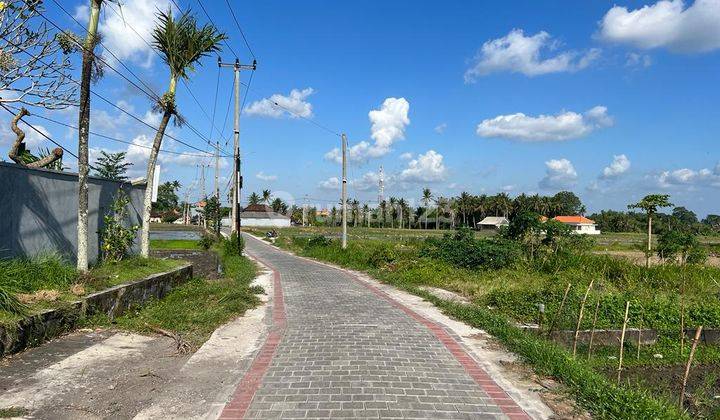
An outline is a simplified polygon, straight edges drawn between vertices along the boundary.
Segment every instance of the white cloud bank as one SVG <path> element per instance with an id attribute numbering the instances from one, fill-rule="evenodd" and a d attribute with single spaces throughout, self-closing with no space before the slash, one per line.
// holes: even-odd
<path id="1" fill-rule="evenodd" d="M 391 97 L 385 99 L 380 109 L 372 110 L 367 114 L 371 123 L 371 138 L 375 141 L 372 144 L 367 141 L 362 141 L 350 147 L 347 152 L 348 159 L 351 161 L 363 161 L 372 158 L 378 158 L 386 155 L 391 152 L 393 144 L 397 141 L 405 138 L 405 129 L 410 123 L 408 116 L 410 104 L 405 98 L 397 98 Z M 342 163 L 342 158 L 341 149 L 335 148 L 324 155 L 324 159 Z"/>
<path id="2" fill-rule="evenodd" d="M 600 56 L 600 49 L 591 49 L 583 53 L 575 51 L 565 51 L 543 56 L 543 51 L 556 51 L 559 47 L 559 41 L 553 40 L 549 33 L 543 31 L 531 36 L 525 36 L 522 29 L 514 29 L 504 37 L 485 42 L 474 59 L 471 66 L 464 74 L 466 83 L 472 83 L 479 77 L 498 72 L 505 72 L 520 73 L 530 77 L 549 73 L 572 72 L 586 68 Z"/>
<path id="3" fill-rule="evenodd" d="M 252 115 L 264 117 L 279 118 L 286 114 L 293 118 L 311 118 L 313 115 L 312 108 L 312 104 L 307 101 L 307 98 L 314 93 L 313 88 L 309 87 L 301 90 L 294 89 L 286 96 L 279 94 L 274 94 L 269 97 L 254 102 L 245 109 L 244 113 L 248 115 Z"/>
<path id="4" fill-rule="evenodd" d="M 553 159 L 545 162 L 546 168 L 546 174 L 539 183 L 539 187 L 543 189 L 550 190 L 562 189 L 572 187 L 577 182 L 578 175 L 572 163 L 567 159 L 563 158 L 561 159 Z"/>
<path id="5" fill-rule="evenodd" d="M 688 8 L 683 0 L 662 0 L 650 5 L 646 5 L 638 9 L 633 10 L 620 6 L 614 6 L 605 15 L 600 23 L 599 36 L 602 40 L 630 45 L 642 49 L 665 48 L 675 52 L 690 53 L 706 52 L 720 48 L 720 0 L 695 0 Z"/>
<path id="6" fill-rule="evenodd" d="M 502 138 L 523 141 L 560 141 L 579 138 L 584 136 L 599 128 L 611 126 L 614 122 L 607 112 L 607 108 L 603 106 L 597 106 L 582 114 L 569 111 L 554 115 L 529 116 L 522 113 L 503 115 L 490 119 L 483 120 L 477 127 L 476 134 L 481 137 L 492 138 Z"/>
<path id="7" fill-rule="evenodd" d="M 666 188 L 674 186 L 705 186 L 720 187 L 720 163 L 713 169 L 704 168 L 699 170 L 695 170 L 687 168 L 678 169 L 673 171 L 663 171 L 658 177 L 658 184 L 662 187 Z"/>
<path id="8" fill-rule="evenodd" d="M 606 179 L 613 179 L 618 177 L 625 173 L 630 169 L 631 163 L 625 154 L 615 155 L 612 162 L 608 166 L 604 168 L 602 173 L 601 178 Z"/>
<path id="9" fill-rule="evenodd" d="M 272 175 L 266 174 L 262 171 L 261 171 L 256 174 L 256 178 L 265 181 L 275 181 L 279 178 L 275 175 Z"/>
<path id="10" fill-rule="evenodd" d="M 435 182 L 445 180 L 447 173 L 447 169 L 443 161 L 443 156 L 432 149 L 423 154 L 418 155 L 417 158 L 409 161 L 407 167 L 401 171 L 398 177 L 400 181 L 407 182 Z"/>

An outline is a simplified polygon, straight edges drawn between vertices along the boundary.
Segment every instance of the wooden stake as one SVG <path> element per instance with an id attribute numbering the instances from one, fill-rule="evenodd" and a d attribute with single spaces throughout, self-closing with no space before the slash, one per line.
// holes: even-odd
<path id="1" fill-rule="evenodd" d="M 684 313 L 684 286 L 685 280 L 683 276 L 682 282 L 680 286 L 680 351 L 681 357 L 684 353 L 684 343 L 685 336 Z"/>
<path id="2" fill-rule="evenodd" d="M 569 291 L 571 287 L 571 283 L 568 283 L 567 287 L 566 287 L 562 301 L 558 311 L 553 319 L 553 320 L 548 331 L 548 338 L 550 338 L 556 323 L 559 317 L 561 316 Z"/>
<path id="3" fill-rule="evenodd" d="M 588 350 L 588 359 L 590 359 L 592 354 L 592 348 L 594 337 L 599 310 L 600 304 L 600 299 L 598 298 L 596 305 L 591 331 Z"/>
<path id="4" fill-rule="evenodd" d="M 619 361 L 617 372 L 617 381 L 618 385 L 620 384 L 622 367 L 623 358 L 624 344 L 625 334 L 627 326 L 629 311 L 630 302 L 628 301 L 626 304 L 624 320 L 621 336 L 620 344 L 620 348 Z"/>
<path id="5" fill-rule="evenodd" d="M 637 360 L 641 359 L 640 358 L 641 345 L 642 333 L 643 326 L 644 312 L 642 305 L 641 308 L 641 314 L 639 322 L 638 334 L 637 351 Z"/>
<path id="6" fill-rule="evenodd" d="M 594 282 L 592 278 L 582 300 L 579 312 L 573 343 L 573 359 L 576 355 L 577 343 L 579 335 L 580 327 L 583 317 L 584 307 L 590 291 Z"/>
<path id="7" fill-rule="evenodd" d="M 684 396 L 688 377 L 690 372 L 691 366 L 693 360 L 697 345 L 699 341 L 703 327 L 702 325 L 697 328 L 691 349 L 686 366 L 681 389 L 679 403 L 681 409 L 683 409 L 684 401 Z"/>

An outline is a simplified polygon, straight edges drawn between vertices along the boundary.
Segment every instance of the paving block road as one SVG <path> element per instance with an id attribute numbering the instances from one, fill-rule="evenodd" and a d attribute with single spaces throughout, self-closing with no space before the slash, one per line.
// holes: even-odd
<path id="1" fill-rule="evenodd" d="M 372 285 L 357 278 L 350 273 L 291 255 L 247 236 L 247 252 L 274 270 L 276 285 L 272 302 L 272 327 L 265 342 L 229 403 L 225 407 L 220 418 L 473 418 L 529 418 L 526 414 L 478 364 L 453 335 L 442 326 L 417 314 Z"/>

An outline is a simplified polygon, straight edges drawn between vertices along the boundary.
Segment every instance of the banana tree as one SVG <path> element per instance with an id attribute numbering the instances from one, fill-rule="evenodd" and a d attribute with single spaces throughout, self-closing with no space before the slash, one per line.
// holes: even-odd
<path id="1" fill-rule="evenodd" d="M 155 107 L 163 113 L 161 121 L 154 139 L 148 162 L 147 181 L 143 210 L 143 228 L 141 236 L 141 254 L 145 257 L 149 257 L 149 229 L 152 200 L 153 178 L 159 152 L 167 125 L 171 117 L 175 117 L 175 124 L 180 125 L 182 121 L 178 114 L 175 100 L 176 88 L 178 79 L 189 79 L 189 72 L 192 72 L 203 57 L 220 50 L 219 44 L 228 37 L 213 26 L 209 24 L 199 27 L 195 18 L 188 12 L 184 12 L 175 20 L 172 15 L 172 11 L 157 13 L 158 23 L 152 34 L 152 44 L 161 54 L 169 69 L 170 75 L 169 88 Z"/>

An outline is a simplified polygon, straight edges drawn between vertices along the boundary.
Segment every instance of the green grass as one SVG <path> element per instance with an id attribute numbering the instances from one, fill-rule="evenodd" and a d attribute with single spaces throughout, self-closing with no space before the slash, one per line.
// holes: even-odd
<path id="1" fill-rule="evenodd" d="M 142 307 L 129 312 L 115 320 L 117 327 L 143 333 L 152 332 L 151 326 L 160 328 L 178 333 L 196 349 L 205 342 L 216 328 L 245 312 L 259 303 L 256 293 L 261 291 L 249 285 L 255 277 L 257 271 L 256 264 L 244 257 L 222 255 L 224 279 L 210 281 L 196 278 L 174 289 L 161 300 L 154 300 Z M 99 317 L 91 322 L 102 324 L 108 322 Z"/>
<path id="2" fill-rule="evenodd" d="M 150 248 L 154 250 L 199 250 L 200 248 L 197 240 L 166 240 L 154 239 L 150 241 Z"/>
<path id="3" fill-rule="evenodd" d="M 29 410 L 19 407 L 10 407 L 6 408 L 0 408 L 0 418 L 5 418 L 20 417 L 29 414 Z"/>
<path id="4" fill-rule="evenodd" d="M 490 333 L 534 368 L 539 374 L 551 376 L 565 384 L 575 399 L 598 418 L 682 418 L 687 417 L 661 394 L 655 396 L 647 389 L 616 385 L 597 369 L 607 366 L 602 360 L 610 360 L 601 348 L 594 360 L 574 359 L 566 349 L 535 334 L 523 331 L 515 326 L 515 320 L 534 319 L 537 313 L 534 299 L 542 299 L 551 315 L 558 307 L 565 284 L 569 281 L 578 284 L 567 307 L 576 308 L 590 278 L 604 270 L 608 279 L 597 296 L 608 300 L 608 308 L 602 317 L 606 324 L 615 326 L 622 319 L 618 315 L 625 298 L 630 297 L 648 303 L 657 295 L 671 302 L 677 286 L 678 269 L 659 267 L 650 271 L 650 276 L 640 276 L 643 269 L 621 261 L 590 255 L 583 259 L 567 261 L 547 261 L 543 264 L 519 263 L 516 267 L 499 270 L 464 270 L 440 261 L 419 257 L 419 241 L 404 241 L 353 240 L 346 251 L 341 250 L 336 240 L 330 246 L 308 246 L 306 237 L 290 237 L 282 234 L 275 244 L 299 254 L 367 272 L 375 278 L 421 296 L 453 317 Z M 716 271 L 701 271 L 690 275 L 691 280 L 697 284 L 697 291 L 689 297 L 699 311 L 688 313 L 688 322 L 702 313 L 700 298 L 719 287 L 711 280 Z M 474 305 L 461 305 L 440 299 L 422 290 L 418 286 L 433 286 L 455 291 L 471 299 Z M 697 355 L 703 359 L 712 359 L 718 354 L 714 348 L 706 348 Z M 648 352 L 658 349 L 646 348 L 643 354 L 645 360 L 653 356 Z M 673 342 L 663 342 L 666 352 L 672 347 Z M 656 319 L 657 323 L 677 321 L 671 320 Z M 488 309 L 490 298 L 496 305 Z M 664 312 L 670 319 L 676 314 Z M 568 315 L 568 321 L 575 319 Z"/>
<path id="5" fill-rule="evenodd" d="M 137 256 L 133 256 L 116 263 L 104 263 L 94 268 L 90 272 L 90 277 L 93 279 L 88 282 L 91 288 L 95 290 L 99 290 L 127 282 L 133 280 L 137 280 L 148 276 L 152 274 L 170 271 L 179 266 L 185 264 L 184 261 L 168 259 L 154 258 L 144 258 Z"/>

